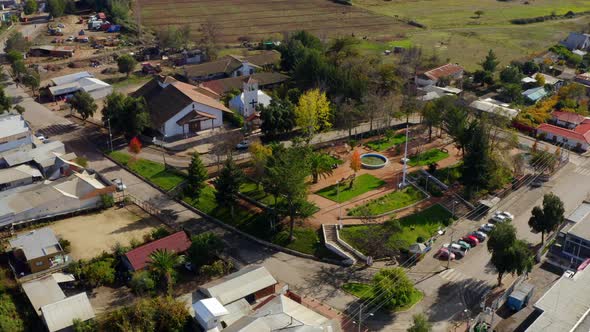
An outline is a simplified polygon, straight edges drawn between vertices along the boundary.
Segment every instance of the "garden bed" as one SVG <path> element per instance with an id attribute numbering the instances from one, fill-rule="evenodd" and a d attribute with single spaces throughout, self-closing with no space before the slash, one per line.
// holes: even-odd
<path id="1" fill-rule="evenodd" d="M 342 183 L 338 185 L 335 184 L 321 189 L 314 194 L 316 194 L 336 202 L 341 203 L 352 199 L 365 193 L 379 188 L 385 184 L 386 182 L 370 174 L 363 174 L 355 178 L 352 188 L 349 187 L 348 183 Z M 340 186 L 339 193 L 336 186 Z"/>
<path id="2" fill-rule="evenodd" d="M 437 148 L 434 148 L 421 153 L 410 158 L 410 161 L 407 163 L 411 166 L 423 166 L 438 162 L 439 161 L 445 159 L 449 157 L 449 153 L 441 150 Z"/>
<path id="3" fill-rule="evenodd" d="M 351 209 L 348 213 L 349 216 L 362 216 L 367 213 L 370 215 L 378 215 L 405 207 L 415 203 L 425 198 L 423 193 L 412 186 L 409 186 L 403 189 L 395 191 L 371 201 L 361 206 Z"/>
<path id="4" fill-rule="evenodd" d="M 388 138 L 384 137 L 379 139 L 368 142 L 365 145 L 371 149 L 378 152 L 384 151 L 394 146 L 405 142 L 406 138 L 405 134 L 399 134 Z"/>
<path id="5" fill-rule="evenodd" d="M 364 301 L 371 301 L 375 296 L 372 285 L 363 283 L 350 282 L 342 285 L 342 289 L 346 292 Z M 397 308 L 393 311 L 395 312 L 408 310 L 423 299 L 424 295 L 421 291 L 415 290 L 412 294 L 411 299 L 407 305 Z"/>
<path id="6" fill-rule="evenodd" d="M 438 203 L 418 213 L 398 219 L 401 229 L 397 229 L 393 221 L 389 221 L 382 224 L 370 225 L 347 226 L 342 229 L 339 234 L 342 239 L 357 249 L 365 254 L 369 254 L 357 239 L 365 236 L 368 227 L 374 227 L 389 235 L 386 245 L 392 248 L 399 249 L 406 249 L 420 238 L 424 241 L 430 238 L 438 229 L 449 225 L 452 221 L 452 214 Z"/>
<path id="7" fill-rule="evenodd" d="M 109 152 L 109 157 L 127 167 L 134 172 L 142 176 L 159 187 L 166 191 L 168 191 L 180 185 L 185 179 L 185 175 L 176 170 L 168 169 L 163 164 L 143 159 L 136 159 L 126 153 L 118 151 Z"/>

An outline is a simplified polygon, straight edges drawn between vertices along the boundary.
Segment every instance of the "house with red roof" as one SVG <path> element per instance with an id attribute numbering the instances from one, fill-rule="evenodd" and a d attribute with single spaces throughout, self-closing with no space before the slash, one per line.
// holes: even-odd
<path id="1" fill-rule="evenodd" d="M 585 119 L 572 129 L 558 126 L 551 124 L 542 124 L 537 127 L 537 135 L 543 135 L 545 140 L 561 144 L 568 148 L 580 151 L 587 151 L 590 145 L 590 119 Z"/>
<path id="2" fill-rule="evenodd" d="M 457 64 L 449 63 L 444 65 L 427 71 L 419 74 L 415 77 L 415 82 L 417 86 L 422 87 L 430 86 L 435 85 L 439 85 L 439 82 L 444 78 L 454 81 L 462 79 L 464 71 L 464 68 Z"/>
<path id="3" fill-rule="evenodd" d="M 558 126 L 563 127 L 570 129 L 574 129 L 584 121 L 587 119 L 587 118 L 579 114 L 570 112 L 559 111 L 555 111 L 551 113 L 552 118 L 551 122 Z"/>
<path id="4" fill-rule="evenodd" d="M 168 250 L 179 254 L 188 250 L 191 245 L 191 241 L 187 234 L 183 231 L 180 231 L 175 233 L 154 241 L 148 243 L 127 252 L 123 259 L 125 266 L 132 272 L 144 269 L 148 264 L 150 260 L 150 255 L 157 250 Z"/>

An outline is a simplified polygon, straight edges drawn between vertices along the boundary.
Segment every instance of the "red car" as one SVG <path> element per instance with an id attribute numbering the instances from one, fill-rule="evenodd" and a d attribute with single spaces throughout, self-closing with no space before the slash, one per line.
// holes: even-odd
<path id="1" fill-rule="evenodd" d="M 475 236 L 469 235 L 464 237 L 460 240 L 462 240 L 466 242 L 472 246 L 470 247 L 474 247 L 478 245 L 479 243 L 479 241 Z"/>

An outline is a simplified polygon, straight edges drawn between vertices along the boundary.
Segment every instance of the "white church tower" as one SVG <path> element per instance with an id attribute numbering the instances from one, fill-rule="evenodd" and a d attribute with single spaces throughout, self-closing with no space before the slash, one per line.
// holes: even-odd
<path id="1" fill-rule="evenodd" d="M 242 115 L 247 118 L 256 111 L 256 107 L 258 104 L 258 81 L 257 81 L 251 77 L 247 77 L 243 82 L 243 110 Z"/>

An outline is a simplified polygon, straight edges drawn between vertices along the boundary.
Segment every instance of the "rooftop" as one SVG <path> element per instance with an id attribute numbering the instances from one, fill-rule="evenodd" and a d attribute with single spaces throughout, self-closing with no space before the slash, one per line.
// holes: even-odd
<path id="1" fill-rule="evenodd" d="M 535 87 L 537 88 L 532 88 L 525 91 L 521 94 L 532 101 L 536 102 L 544 97 L 548 94 L 544 87 Z"/>
<path id="2" fill-rule="evenodd" d="M 208 88 L 213 91 L 219 95 L 221 95 L 233 89 L 241 90 L 243 86 L 244 77 L 231 77 L 227 78 L 209 81 L 201 83 L 201 86 Z M 283 74 L 272 72 L 261 72 L 248 76 L 258 81 L 259 87 L 263 87 L 269 85 L 277 84 L 288 80 L 290 78 L 288 76 Z"/>
<path id="3" fill-rule="evenodd" d="M 150 259 L 149 255 L 155 251 L 161 249 L 172 251 L 178 253 L 182 253 L 190 248 L 191 242 L 187 235 L 184 231 L 180 231 L 136 248 L 126 253 L 125 256 L 135 271 L 143 269 L 148 263 Z"/>
<path id="4" fill-rule="evenodd" d="M 27 260 L 31 260 L 53 254 L 61 251 L 58 239 L 50 228 L 46 227 L 46 228 L 37 229 L 18 236 L 14 239 L 9 241 L 12 249 L 21 249 L 25 255 Z"/>
<path id="5" fill-rule="evenodd" d="M 228 304 L 268 287 L 276 284 L 277 282 L 264 266 L 251 265 L 244 268 L 239 271 L 210 282 L 200 287 L 199 290 L 207 296 L 216 298 L 224 305 Z"/>
<path id="6" fill-rule="evenodd" d="M 423 75 L 433 80 L 437 80 L 441 78 L 451 76 L 459 73 L 463 71 L 465 69 L 457 64 L 449 63 L 444 65 L 430 70 L 423 73 Z"/>
<path id="7" fill-rule="evenodd" d="M 573 212 L 566 219 L 575 223 L 569 230 L 568 233 L 582 239 L 590 240 L 590 203 L 584 202 L 578 206 Z"/>
<path id="8" fill-rule="evenodd" d="M 551 114 L 554 119 L 565 122 L 572 123 L 576 125 L 582 123 L 585 119 L 586 121 L 586 117 L 576 113 L 560 111 L 553 111 Z"/>
<path id="9" fill-rule="evenodd" d="M 21 284 L 23 289 L 33 307 L 37 312 L 37 314 L 41 315 L 41 307 L 67 298 L 56 281 L 51 275 Z"/>
<path id="10" fill-rule="evenodd" d="M 590 143 L 590 120 L 585 120 L 574 129 L 573 130 L 564 128 L 557 126 L 545 123 L 538 126 L 537 129 L 538 130 L 560 136 L 586 143 Z"/>
<path id="11" fill-rule="evenodd" d="M 23 164 L 18 166 L 4 169 L 0 169 L 0 184 L 21 180 L 29 178 L 41 178 L 42 176 L 41 172 L 36 168 L 27 164 Z"/>
<path id="12" fill-rule="evenodd" d="M 575 331 L 577 324 L 581 323 L 590 310 L 590 268 L 585 268 L 572 275 L 567 272 L 534 304 L 534 307 L 543 313 L 530 325 L 526 331 L 534 332 L 538 331 L 551 332 Z"/>
<path id="13" fill-rule="evenodd" d="M 50 141 L 50 142 L 38 145 L 34 148 L 27 147 L 20 149 L 7 151 L 0 156 L 5 161 L 8 166 L 14 166 L 26 163 L 32 161 L 34 161 L 45 167 L 50 166 L 55 161 L 56 155 L 55 153 L 61 154 L 65 153 L 65 145 L 60 141 Z"/>
<path id="14" fill-rule="evenodd" d="M 8 113 L 0 115 L 0 138 L 4 138 L 20 134 L 29 132 L 30 130 L 27 124 L 21 115 Z"/>
<path id="15" fill-rule="evenodd" d="M 241 66 L 244 61 L 256 67 L 260 67 L 270 65 L 280 61 L 280 53 L 276 51 L 272 50 L 270 51 L 265 51 L 258 54 L 246 56 L 229 55 L 217 60 L 195 65 L 188 65 L 183 67 L 187 75 L 191 77 L 199 77 L 224 73 L 228 75 L 230 74 Z"/>
<path id="16" fill-rule="evenodd" d="M 79 294 L 51 303 L 41 307 L 43 318 L 50 332 L 59 331 L 69 327 L 73 325 L 73 320 L 78 319 L 84 321 L 94 318 L 95 314 L 87 296 L 86 293 L 79 293 Z"/>
<path id="17" fill-rule="evenodd" d="M 56 85 L 49 88 L 50 93 L 55 96 L 62 95 L 75 92 L 81 90 L 90 93 L 90 92 L 105 88 L 110 86 L 109 84 L 93 77 L 83 77 L 75 81 Z"/>
<path id="18" fill-rule="evenodd" d="M 511 119 L 515 117 L 519 114 L 520 110 L 510 108 L 508 104 L 500 102 L 491 98 L 487 98 L 482 100 L 481 99 L 473 101 L 470 105 L 474 109 L 485 112 L 507 117 Z"/>
<path id="19" fill-rule="evenodd" d="M 82 79 L 83 78 L 90 78 L 94 77 L 92 74 L 86 71 L 81 71 L 83 72 L 79 72 L 71 74 L 58 77 L 51 79 L 52 84 L 57 85 L 61 85 L 76 82 Z"/>

